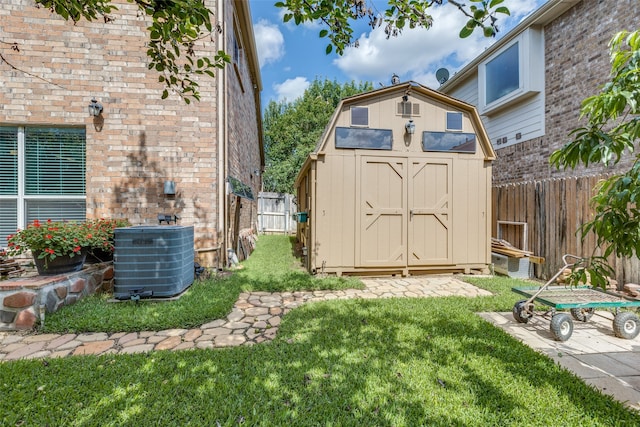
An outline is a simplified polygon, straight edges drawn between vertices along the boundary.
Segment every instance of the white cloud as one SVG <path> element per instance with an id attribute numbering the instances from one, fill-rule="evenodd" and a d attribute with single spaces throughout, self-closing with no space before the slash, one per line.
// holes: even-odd
<path id="1" fill-rule="evenodd" d="M 442 67 L 448 68 L 451 74 L 474 58 L 496 40 L 485 37 L 477 29 L 471 37 L 463 39 L 459 38 L 459 32 L 468 18 L 448 4 L 430 10 L 435 22 L 431 29 L 405 29 L 400 36 L 387 39 L 382 27 L 360 36 L 358 48 L 347 48 L 343 56 L 334 60 L 334 64 L 348 76 L 356 80 L 369 80 L 389 85 L 392 74 L 398 74 L 401 81 L 413 80 L 436 89 L 439 85 L 435 77 L 435 71 Z M 511 12 L 511 16 L 499 15 L 498 28 L 512 27 L 536 7 L 540 0 L 513 0 L 507 4 Z"/>
<path id="2" fill-rule="evenodd" d="M 284 38 L 277 25 L 261 19 L 258 23 L 254 24 L 254 32 L 260 67 L 266 64 L 277 62 L 279 60 L 285 55 L 284 42 Z"/>
<path id="3" fill-rule="evenodd" d="M 285 80 L 282 84 L 273 84 L 274 91 L 276 92 L 279 102 L 286 101 L 291 102 L 298 98 L 302 96 L 305 90 L 310 86 L 310 82 L 304 77 L 297 77 L 295 78 Z"/>

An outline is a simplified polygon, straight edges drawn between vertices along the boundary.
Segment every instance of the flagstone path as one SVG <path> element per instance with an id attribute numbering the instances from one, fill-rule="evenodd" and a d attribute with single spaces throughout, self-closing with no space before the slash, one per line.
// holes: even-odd
<path id="1" fill-rule="evenodd" d="M 362 279 L 366 289 L 358 290 L 269 293 L 265 292 L 242 293 L 228 316 L 205 324 L 196 329 L 175 329 L 156 331 L 108 333 L 54 334 L 39 334 L 20 332 L 0 332 L 0 361 L 23 359 L 64 357 L 76 355 L 118 354 L 148 352 L 156 350 L 183 350 L 195 348 L 212 348 L 254 344 L 274 339 L 284 314 L 306 302 L 332 300 L 336 299 L 409 297 L 416 298 L 422 297 L 455 296 L 473 297 L 492 294 L 449 275 L 436 275 L 404 278 L 372 278 Z"/>

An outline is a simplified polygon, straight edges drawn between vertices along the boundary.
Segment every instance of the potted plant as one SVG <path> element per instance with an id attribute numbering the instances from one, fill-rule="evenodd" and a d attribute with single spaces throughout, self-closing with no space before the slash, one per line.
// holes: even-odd
<path id="1" fill-rule="evenodd" d="M 93 230 L 89 251 L 87 258 L 87 262 L 105 262 L 113 260 L 114 248 L 114 229 L 120 227 L 127 227 L 131 225 L 127 219 L 100 219 L 87 221 L 88 226 Z"/>
<path id="2" fill-rule="evenodd" d="M 19 255 L 30 250 L 34 259 L 39 274 L 55 274 L 72 271 L 77 271 L 81 269 L 86 255 L 86 249 L 89 245 L 90 236 L 82 223 L 63 222 L 47 220 L 44 224 L 35 219 L 31 224 L 28 224 L 26 228 L 8 236 L 8 254 L 13 255 Z"/>

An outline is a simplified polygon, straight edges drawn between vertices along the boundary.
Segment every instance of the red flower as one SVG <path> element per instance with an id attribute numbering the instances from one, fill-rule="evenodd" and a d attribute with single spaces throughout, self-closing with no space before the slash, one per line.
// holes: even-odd
<path id="1" fill-rule="evenodd" d="M 47 219 L 47 223 L 51 223 L 53 221 L 51 219 Z"/>
<path id="2" fill-rule="evenodd" d="M 39 219 L 38 221 L 37 219 L 33 221 L 33 226 L 36 227 L 40 227 L 40 224 Z"/>
<path id="3" fill-rule="evenodd" d="M 45 238 L 50 240 L 54 237 L 50 234 L 48 234 L 45 236 Z"/>
<path id="4" fill-rule="evenodd" d="M 54 254 L 56 252 L 53 249 L 47 248 L 46 247 L 45 252 L 46 252 L 50 254 Z"/>
<path id="5" fill-rule="evenodd" d="M 73 252 L 77 253 L 78 252 L 82 249 L 81 248 L 80 246 L 77 246 L 73 248 Z"/>
<path id="6" fill-rule="evenodd" d="M 91 239 L 93 237 L 92 234 L 87 234 L 86 238 L 89 239 Z"/>

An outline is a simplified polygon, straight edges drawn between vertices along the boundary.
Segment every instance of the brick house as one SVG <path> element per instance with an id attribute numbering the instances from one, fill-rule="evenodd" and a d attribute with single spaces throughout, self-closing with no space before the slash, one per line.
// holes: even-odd
<path id="1" fill-rule="evenodd" d="M 260 108 L 261 81 L 248 1 L 206 0 L 221 31 L 201 41 L 195 50 L 212 54 L 221 48 L 231 55 L 233 62 L 217 72 L 215 78 L 199 77 L 201 100 L 188 105 L 174 93 L 164 100 L 157 72 L 147 70 L 146 46 L 148 18 L 137 15 L 137 6 L 123 0 L 113 1 L 118 8 L 110 14 L 112 22 L 68 22 L 44 8 L 38 8 L 29 0 L 0 0 L 0 84 L 0 243 L 6 236 L 34 219 L 126 218 L 133 224 L 159 224 L 158 215 L 179 215 L 178 225 L 194 225 L 196 245 L 203 252 L 221 253 L 235 241 L 239 229 L 252 227 L 256 220 L 256 204 L 250 197 L 236 198 L 232 193 L 239 187 L 256 197 L 261 186 L 261 173 L 264 163 Z M 90 116 L 87 108 L 93 98 L 104 107 L 98 117 Z M 214 263 L 212 254 L 208 254 L 208 264 Z M 9 43 L 16 43 L 19 50 L 11 49 Z"/>
<path id="2" fill-rule="evenodd" d="M 547 262 L 537 270 L 538 277 L 546 277 L 554 273 L 561 264 L 561 257 L 563 253 L 590 254 L 594 244 L 592 238 L 582 243 L 575 235 L 576 228 L 589 217 L 588 201 L 593 187 L 605 173 L 615 172 L 598 166 L 573 170 L 557 170 L 548 164 L 550 154 L 570 140 L 569 131 L 585 123 L 578 120 L 582 100 L 596 93 L 608 79 L 610 68 L 607 44 L 617 31 L 640 29 L 640 2 L 633 0 L 610 1 L 592 0 L 549 0 L 440 87 L 440 91 L 476 105 L 497 154 L 493 169 L 494 200 L 493 235 L 497 235 L 497 220 L 528 223 L 529 250 L 545 257 Z M 640 265 L 637 260 L 612 260 L 620 280 L 640 280 Z M 633 158 L 622 160 L 618 168 L 628 167 Z M 518 241 L 520 230 L 507 230 Z"/>

